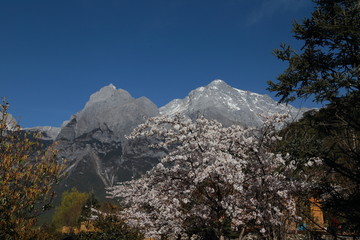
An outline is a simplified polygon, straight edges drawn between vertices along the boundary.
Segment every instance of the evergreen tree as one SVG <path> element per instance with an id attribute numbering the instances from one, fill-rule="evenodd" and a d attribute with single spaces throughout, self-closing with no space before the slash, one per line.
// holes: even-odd
<path id="1" fill-rule="evenodd" d="M 292 152 L 292 156 L 315 157 L 321 157 L 328 168 L 323 168 L 325 175 L 319 189 L 319 194 L 323 199 L 323 208 L 342 221 L 346 221 L 347 225 L 354 231 L 360 232 L 360 209 L 359 204 L 360 194 L 360 108 L 358 104 L 360 100 L 360 84 L 359 80 L 360 66 L 360 0 L 315 0 L 316 7 L 310 18 L 306 18 L 301 24 L 295 22 L 293 28 L 296 39 L 304 41 L 300 54 L 289 46 L 283 44 L 280 49 L 274 51 L 275 55 L 280 59 L 289 63 L 289 67 L 278 78 L 278 82 L 269 81 L 269 90 L 274 92 L 281 97 L 280 102 L 290 102 L 298 98 L 306 98 L 313 95 L 315 101 L 328 104 L 322 109 L 309 114 L 299 123 L 291 126 L 291 130 L 285 131 L 287 146 Z"/>
<path id="2" fill-rule="evenodd" d="M 85 202 L 82 208 L 80 216 L 78 220 L 81 225 L 81 222 L 90 220 L 92 216 L 92 211 L 93 209 L 97 209 L 100 207 L 100 203 L 99 202 L 96 198 L 93 192 L 89 194 L 88 193 L 88 197 Z"/>
<path id="3" fill-rule="evenodd" d="M 278 58 L 289 63 L 289 67 L 278 78 L 279 82 L 275 83 L 269 80 L 269 90 L 277 92 L 277 96 L 281 96 L 281 102 L 286 102 L 293 101 L 296 97 L 301 98 L 305 98 L 314 95 L 316 101 L 320 102 L 327 101 L 331 103 L 337 102 L 338 98 L 347 97 L 351 94 L 359 91 L 360 87 L 359 77 L 360 69 L 360 4 L 359 0 L 314 0 L 317 5 L 311 17 L 304 19 L 301 24 L 295 22 L 293 26 L 294 37 L 299 40 L 305 41 L 300 54 L 287 45 L 283 44 L 280 49 L 275 50 L 274 53 Z"/>

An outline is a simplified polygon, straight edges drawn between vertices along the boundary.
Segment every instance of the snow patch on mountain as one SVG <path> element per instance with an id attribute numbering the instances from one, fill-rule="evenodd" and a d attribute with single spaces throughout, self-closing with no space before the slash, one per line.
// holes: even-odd
<path id="1" fill-rule="evenodd" d="M 216 79 L 206 86 L 200 87 L 192 91 L 183 99 L 176 99 L 164 106 L 160 108 L 160 114 L 171 116 L 177 114 L 182 114 L 192 118 L 200 117 L 198 115 L 203 115 L 208 118 L 215 119 L 226 125 L 234 124 L 234 123 L 246 126 L 259 126 L 263 121 L 263 116 L 268 116 L 277 113 L 288 113 L 294 120 L 299 118 L 306 109 L 297 109 L 289 105 L 279 104 L 267 95 L 263 95 L 251 92 L 233 88 L 223 81 L 224 80 Z"/>

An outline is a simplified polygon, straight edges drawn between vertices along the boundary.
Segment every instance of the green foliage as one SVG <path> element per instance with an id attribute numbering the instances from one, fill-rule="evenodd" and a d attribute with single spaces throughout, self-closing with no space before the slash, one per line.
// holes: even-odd
<path id="1" fill-rule="evenodd" d="M 324 160 L 324 167 L 311 174 L 316 176 L 319 182 L 318 191 L 311 194 L 321 197 L 323 208 L 331 219 L 335 217 L 340 221 L 348 226 L 348 230 L 360 232 L 360 190 L 360 164 L 359 160 L 360 152 L 360 107 L 353 102 L 360 102 L 360 97 L 352 93 L 353 97 L 343 100 L 341 104 L 331 104 L 320 110 L 307 113 L 300 122 L 294 123 L 282 132 L 283 139 L 278 147 L 283 151 L 287 152 L 296 157 L 298 161 L 311 157 L 318 157 Z"/>
<path id="2" fill-rule="evenodd" d="M 117 216 L 118 212 L 121 210 L 120 206 L 114 204 L 110 202 L 106 202 L 102 204 L 100 209 L 103 214 L 100 214 L 94 225 L 99 231 L 97 239 L 113 239 L 140 240 L 144 239 L 144 235 L 140 231 L 139 229 L 130 226 L 126 224 L 124 220 Z"/>
<path id="3" fill-rule="evenodd" d="M 117 216 L 118 211 L 120 211 L 120 207 L 110 202 L 99 203 L 99 201 L 95 198 L 94 194 L 82 193 L 77 190 L 74 188 L 69 192 L 65 191 L 62 195 L 61 204 L 55 208 L 55 213 L 53 217 L 53 223 L 54 229 L 50 227 L 42 228 L 44 233 L 48 233 L 48 236 L 64 237 L 71 237 L 71 239 L 86 240 L 105 240 L 109 239 L 140 240 L 144 239 L 144 235 L 136 228 L 131 227 L 126 224 L 125 221 Z M 81 224 L 88 224 L 92 230 L 88 232 L 80 232 L 76 235 L 72 233 L 68 234 L 61 234 L 53 229 L 61 230 L 63 226 L 79 228 Z"/>
<path id="4" fill-rule="evenodd" d="M 125 223 L 125 221 L 117 216 L 118 211 L 120 211 L 120 206 L 116 205 L 109 202 L 104 202 L 99 208 L 100 210 L 95 220 L 91 220 L 96 230 L 95 232 L 81 232 L 77 237 L 77 239 L 82 240 L 106 240 L 110 239 L 119 240 L 143 240 L 144 236 L 139 229 L 130 226 Z"/>
<path id="5" fill-rule="evenodd" d="M 292 101 L 296 98 L 305 98 L 311 95 L 315 96 L 316 101 L 323 102 L 323 101 L 334 102 L 337 98 L 345 96 L 354 91 L 359 91 L 360 55 L 360 5 L 358 0 L 314 0 L 317 6 L 311 17 L 304 19 L 301 24 L 295 22 L 293 26 L 294 37 L 299 40 L 305 41 L 300 54 L 287 45 L 283 44 L 280 49 L 275 50 L 274 53 L 278 58 L 289 63 L 289 67 L 278 77 L 279 83 L 269 82 L 269 90 L 277 92 L 277 96 L 280 96 L 282 102 L 287 102 Z"/>
<path id="6" fill-rule="evenodd" d="M 280 102 L 290 102 L 297 98 L 306 98 L 311 95 L 315 97 L 315 101 L 328 103 L 328 105 L 319 111 L 314 111 L 308 114 L 298 123 L 293 124 L 283 132 L 284 141 L 278 146 L 299 159 L 304 159 L 308 157 L 319 157 L 324 160 L 325 166 L 317 172 L 319 180 L 318 193 L 312 193 L 322 198 L 322 205 L 327 214 L 347 223 L 350 231 L 360 232 L 360 170 L 360 84 L 359 80 L 360 68 L 360 0 L 314 0 L 317 5 L 310 18 L 305 19 L 301 24 L 295 22 L 293 28 L 295 38 L 305 42 L 299 54 L 289 46 L 283 44 L 280 50 L 274 50 L 275 55 L 280 59 L 289 63 L 289 67 L 278 77 L 279 83 L 269 82 L 269 91 L 275 91 L 281 98 Z"/>
<path id="7" fill-rule="evenodd" d="M 55 212 L 53 218 L 53 222 L 57 229 L 59 229 L 64 226 L 75 227 L 79 226 L 79 221 L 83 209 L 85 204 L 89 198 L 89 194 L 85 193 L 78 192 L 74 187 L 70 192 L 67 191 L 63 192 L 61 201 L 60 205 L 55 208 Z"/>
<path id="8" fill-rule="evenodd" d="M 100 208 L 100 204 L 98 200 L 96 198 L 94 194 L 95 193 L 90 193 L 87 198 L 84 204 L 83 205 L 80 216 L 78 220 L 79 224 L 80 223 L 84 221 L 88 221 L 91 217 L 92 213 L 92 209 L 98 209 Z"/>
<path id="9" fill-rule="evenodd" d="M 7 112 L 9 104 L 4 101 L 1 105 L 0 118 L 0 219 L 0 239 L 37 239 L 39 232 L 34 227 L 38 216 L 44 211 L 48 209 L 55 193 L 51 190 L 52 185 L 57 182 L 60 175 L 63 171 L 64 165 L 58 163 L 55 157 L 56 151 L 51 147 L 44 151 L 38 150 L 42 148 L 37 135 L 30 135 L 25 133 L 21 130 L 20 126 L 10 120 L 10 116 Z"/>
<path id="10" fill-rule="evenodd" d="M 136 228 L 133 228 L 129 226 L 121 219 L 113 215 L 114 216 L 105 216 L 101 217 L 97 220 L 95 225 L 99 230 L 95 235 L 93 239 L 114 239 L 135 240 L 140 240 L 144 239 L 144 235 Z"/>

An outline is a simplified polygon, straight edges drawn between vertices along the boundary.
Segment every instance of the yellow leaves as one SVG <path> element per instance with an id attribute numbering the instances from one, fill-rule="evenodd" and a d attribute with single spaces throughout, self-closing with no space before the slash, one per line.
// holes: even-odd
<path id="1" fill-rule="evenodd" d="M 41 145 L 37 140 L 37 136 L 22 133 L 19 125 L 11 128 L 5 120 L 7 106 L 5 103 L 1 105 L 0 120 L 0 205 L 1 219 L 8 219 L 0 222 L 0 236 L 11 233 L 18 239 L 22 239 L 21 235 L 29 230 L 28 228 L 33 226 L 39 211 L 33 206 L 37 205 L 48 205 L 54 197 L 51 188 L 53 183 L 56 182 L 63 171 L 65 166 L 57 162 L 54 147 L 47 150 L 41 150 Z"/>
<path id="2" fill-rule="evenodd" d="M 89 197 L 88 193 L 83 193 L 79 192 L 74 188 L 69 192 L 65 191 L 62 195 L 61 204 L 57 207 L 55 209 L 55 213 L 53 218 L 53 222 L 57 228 L 59 228 L 63 226 L 70 226 L 74 227 L 78 225 L 78 221 L 80 217 L 82 209 L 86 201 Z"/>

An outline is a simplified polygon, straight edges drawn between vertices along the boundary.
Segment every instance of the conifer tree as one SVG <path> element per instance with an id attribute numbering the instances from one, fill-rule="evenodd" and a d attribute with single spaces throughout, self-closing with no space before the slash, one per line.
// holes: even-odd
<path id="1" fill-rule="evenodd" d="M 293 26 L 294 37 L 304 43 L 299 53 L 284 43 L 274 54 L 281 60 L 289 63 L 289 67 L 278 78 L 278 82 L 269 81 L 269 90 L 276 92 L 277 96 L 281 97 L 280 102 L 290 102 L 298 98 L 306 98 L 313 96 L 315 101 L 328 104 L 319 111 L 308 114 L 304 120 L 287 133 L 288 146 L 297 146 L 290 148 L 299 150 L 295 155 L 310 157 L 314 156 L 322 158 L 327 167 L 323 169 L 327 174 L 320 186 L 319 193 L 322 197 L 324 209 L 328 211 L 335 217 L 344 221 L 352 227 L 352 231 L 360 232 L 360 210 L 358 202 L 360 201 L 360 118 L 360 84 L 359 80 L 360 68 L 360 0 L 314 0 L 316 6 L 310 17 L 305 19 L 300 23 L 295 22 Z M 299 142 L 306 143 L 308 146 L 299 146 Z M 306 136 L 307 140 L 301 139 Z"/>
<path id="2" fill-rule="evenodd" d="M 278 78 L 279 82 L 275 83 L 269 80 L 269 90 L 277 92 L 277 96 L 281 97 L 281 102 L 287 102 L 292 101 L 296 98 L 304 98 L 314 95 L 316 101 L 332 103 L 343 97 L 347 97 L 360 90 L 359 74 L 360 72 L 360 4 L 359 0 L 314 0 L 317 5 L 310 18 L 306 18 L 300 23 L 295 22 L 293 26 L 294 37 L 304 42 L 303 46 L 300 53 L 291 48 L 289 45 L 282 44 L 280 49 L 275 50 L 274 53 L 278 58 L 289 63 L 289 67 Z"/>

